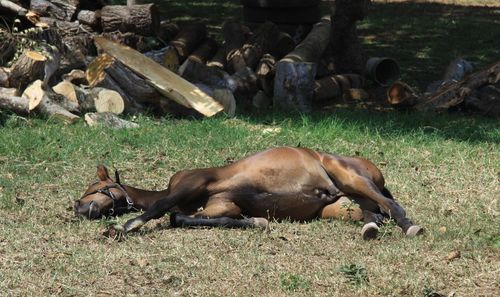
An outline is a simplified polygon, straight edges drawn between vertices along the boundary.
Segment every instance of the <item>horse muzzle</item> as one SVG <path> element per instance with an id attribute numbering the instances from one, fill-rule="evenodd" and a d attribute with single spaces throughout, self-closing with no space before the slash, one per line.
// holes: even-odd
<path id="1" fill-rule="evenodd" d="M 95 201 L 90 201 L 92 202 L 82 205 L 81 206 L 80 201 L 75 201 L 74 206 L 74 211 L 76 216 L 82 216 L 91 219 L 98 219 L 103 216 L 102 215 L 100 211 L 99 207 Z"/>

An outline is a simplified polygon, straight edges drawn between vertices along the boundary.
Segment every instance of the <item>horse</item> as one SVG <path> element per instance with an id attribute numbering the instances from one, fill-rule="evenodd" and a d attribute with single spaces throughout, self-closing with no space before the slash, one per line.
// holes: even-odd
<path id="1" fill-rule="evenodd" d="M 105 216 L 116 216 L 130 211 L 143 210 L 142 214 L 129 220 L 123 225 L 116 225 L 112 228 L 122 234 L 137 231 L 150 220 L 160 218 L 170 211 L 170 223 L 172 227 L 213 226 L 236 228 L 267 228 L 269 220 L 287 220 L 303 222 L 319 219 L 336 219 L 365 221 L 361 232 L 363 240 L 376 239 L 380 226 L 385 218 L 393 218 L 406 236 L 415 236 L 423 233 L 424 228 L 414 224 L 406 215 L 405 211 L 385 186 L 385 180 L 380 170 L 371 162 L 363 158 L 341 156 L 298 147 L 277 147 L 262 151 L 224 166 L 218 167 L 183 170 L 174 174 L 169 181 L 167 189 L 159 191 L 149 191 L 122 184 L 117 171 L 114 181 L 109 175 L 107 168 L 102 165 L 98 166 L 97 173 L 99 180 L 89 186 L 81 198 L 74 202 L 75 215 L 95 219 Z"/>

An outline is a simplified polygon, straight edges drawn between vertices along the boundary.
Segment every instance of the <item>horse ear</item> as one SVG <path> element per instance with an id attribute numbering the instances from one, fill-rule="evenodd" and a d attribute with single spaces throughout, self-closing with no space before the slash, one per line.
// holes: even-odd
<path id="1" fill-rule="evenodd" d="M 97 168 L 97 175 L 100 180 L 103 181 L 110 179 L 109 175 L 108 170 L 104 165 L 99 165 Z"/>
<path id="2" fill-rule="evenodd" d="M 119 173 L 117 169 L 115 169 L 115 181 L 117 184 L 121 184 L 120 177 Z"/>

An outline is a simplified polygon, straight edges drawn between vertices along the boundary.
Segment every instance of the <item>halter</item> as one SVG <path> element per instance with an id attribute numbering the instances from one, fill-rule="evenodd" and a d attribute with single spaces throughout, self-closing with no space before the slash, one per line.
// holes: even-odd
<path id="1" fill-rule="evenodd" d="M 115 211 L 116 207 L 116 202 L 118 201 L 115 195 L 109 189 L 116 188 L 120 190 L 124 193 L 126 199 L 127 205 L 127 210 L 128 210 L 132 209 L 134 204 L 133 201 L 127 192 L 119 182 L 111 184 L 96 190 L 92 192 L 85 194 L 82 198 L 98 193 L 103 194 L 109 198 L 113 201 L 113 205 L 111 209 L 109 211 L 109 215 L 113 215 Z"/>

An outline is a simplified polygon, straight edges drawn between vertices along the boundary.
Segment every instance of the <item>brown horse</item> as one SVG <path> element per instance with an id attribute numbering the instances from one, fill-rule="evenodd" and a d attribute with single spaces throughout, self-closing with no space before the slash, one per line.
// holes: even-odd
<path id="1" fill-rule="evenodd" d="M 94 219 L 109 215 L 115 215 L 134 210 L 146 210 L 143 214 L 126 222 L 124 226 L 115 226 L 114 229 L 125 233 L 137 230 L 151 219 L 157 219 L 171 211 L 170 219 L 172 227 L 201 226 L 245 227 L 267 227 L 268 219 L 300 221 L 307 221 L 319 218 L 330 218 L 364 220 L 365 224 L 362 230 L 363 239 L 370 239 L 376 237 L 378 228 L 384 217 L 392 217 L 406 235 L 412 236 L 422 233 L 423 229 L 407 218 L 404 210 L 393 198 L 387 189 L 381 171 L 372 163 L 362 158 L 337 156 L 305 148 L 279 147 L 263 151 L 223 167 L 183 170 L 173 175 L 166 190 L 160 191 L 147 191 L 121 184 L 117 173 L 116 181 L 112 181 L 105 166 L 99 166 L 97 172 L 99 181 L 89 186 L 84 195 L 74 204 L 75 214 Z"/>

